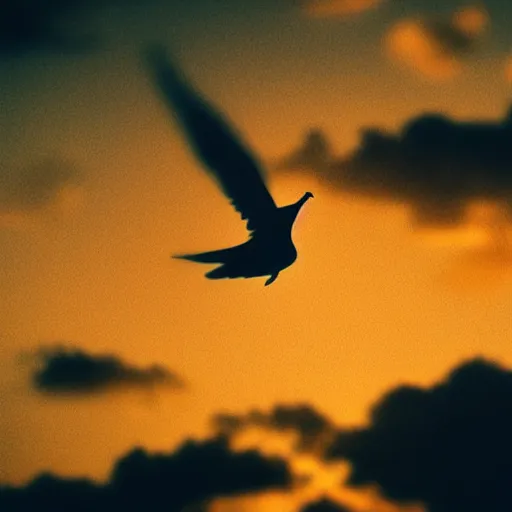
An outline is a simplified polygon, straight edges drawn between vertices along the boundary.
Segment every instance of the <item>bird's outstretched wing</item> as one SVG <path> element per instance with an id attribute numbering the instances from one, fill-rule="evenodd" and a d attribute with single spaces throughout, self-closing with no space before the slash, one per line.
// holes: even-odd
<path id="1" fill-rule="evenodd" d="M 167 105 L 176 116 L 186 135 L 192 148 L 200 159 L 214 175 L 223 191 L 235 207 L 248 222 L 247 227 L 251 230 L 259 229 L 271 223 L 277 210 L 276 206 L 265 184 L 258 164 L 238 136 L 228 124 L 225 118 L 192 87 L 169 58 L 164 48 L 159 46 L 149 48 L 146 57 L 155 83 L 159 89 Z"/>

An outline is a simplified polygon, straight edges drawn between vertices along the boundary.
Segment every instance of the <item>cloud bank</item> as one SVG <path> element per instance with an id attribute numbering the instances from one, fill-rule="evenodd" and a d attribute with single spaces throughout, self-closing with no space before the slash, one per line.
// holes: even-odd
<path id="1" fill-rule="evenodd" d="M 482 359 L 475 359 L 461 365 L 450 373 L 446 379 L 427 389 L 414 386 L 402 386 L 394 389 L 381 398 L 372 409 L 369 423 L 366 427 L 340 433 L 328 451 L 328 459 L 344 459 L 352 465 L 348 483 L 353 486 L 378 485 L 385 496 L 398 502 L 422 502 L 430 512 L 449 512 L 457 510 L 468 512 L 497 512 L 506 509 L 510 501 L 510 490 L 512 470 L 512 409 L 511 405 L 512 387 L 512 372 L 492 362 Z"/>
<path id="2" fill-rule="evenodd" d="M 375 128 L 363 129 L 358 147 L 350 154 L 341 158 L 332 157 L 326 136 L 319 130 L 311 130 L 302 145 L 277 164 L 277 170 L 286 170 L 311 174 L 330 188 L 358 196 L 410 205 L 415 225 L 452 225 L 464 222 L 468 206 L 473 201 L 485 201 L 498 202 L 509 210 L 512 202 L 512 118 L 510 112 L 500 121 L 458 121 L 441 114 L 426 114 L 410 119 L 397 134 Z"/>
<path id="3" fill-rule="evenodd" d="M 383 497 L 401 505 L 423 505 L 428 512 L 482 512 L 503 512 L 508 505 L 512 464 L 512 406 L 512 371 L 488 360 L 477 358 L 460 364 L 443 379 L 429 387 L 401 385 L 384 394 L 370 411 L 368 423 L 362 427 L 341 428 L 309 405 L 278 405 L 268 412 L 254 411 L 244 415 L 221 414 L 213 419 L 219 434 L 203 442 L 189 441 L 170 454 L 150 454 L 139 448 L 117 460 L 106 484 L 101 485 L 88 481 L 42 475 L 23 486 L 0 486 L 0 510 L 32 511 L 37 504 L 57 512 L 75 508 L 79 510 L 161 510 L 182 511 L 183 507 L 203 505 L 214 499 L 261 491 L 290 490 L 302 481 L 300 469 L 295 476 L 289 464 L 282 458 L 269 458 L 256 451 L 235 452 L 230 447 L 231 438 L 252 427 L 297 434 L 299 441 L 295 446 L 296 455 L 314 456 L 321 468 L 332 469 L 347 461 L 350 465 L 347 484 L 356 488 L 369 486 L 380 491 Z M 300 512 L 348 512 L 347 506 L 325 498 L 304 505 Z"/>
<path id="4" fill-rule="evenodd" d="M 37 510 L 50 510 L 54 512 L 67 512 L 71 510 L 79 512 L 105 512 L 115 510 L 137 512 L 142 510 L 174 512 L 181 512 L 185 507 L 206 502 L 215 498 L 291 487 L 292 478 L 287 464 L 282 459 L 265 457 L 256 451 L 232 452 L 225 439 L 216 438 L 200 442 L 188 441 L 172 453 L 151 454 L 141 449 L 136 449 L 119 459 L 112 470 L 109 480 L 102 486 L 85 479 L 60 478 L 49 474 L 41 475 L 26 485 L 18 487 L 0 486 L 0 509 L 5 511 L 30 512 Z"/>

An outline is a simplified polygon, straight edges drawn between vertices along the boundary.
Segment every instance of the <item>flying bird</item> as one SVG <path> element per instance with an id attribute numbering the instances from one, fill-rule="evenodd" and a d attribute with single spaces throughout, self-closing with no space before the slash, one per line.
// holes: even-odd
<path id="1" fill-rule="evenodd" d="M 196 91 L 169 57 L 167 51 L 161 45 L 149 48 L 146 57 L 153 79 L 167 106 L 176 117 L 184 132 L 194 153 L 216 180 L 224 193 L 247 224 L 250 235 L 249 240 L 237 246 L 195 254 L 178 255 L 173 257 L 201 263 L 221 264 L 204 275 L 210 279 L 235 278 L 246 278 L 268 276 L 265 287 L 275 281 L 281 271 L 291 265 L 297 259 L 297 252 L 292 240 L 291 231 L 299 210 L 313 194 L 308 191 L 295 203 L 282 207 L 276 205 L 265 184 L 260 165 L 222 114 Z"/>

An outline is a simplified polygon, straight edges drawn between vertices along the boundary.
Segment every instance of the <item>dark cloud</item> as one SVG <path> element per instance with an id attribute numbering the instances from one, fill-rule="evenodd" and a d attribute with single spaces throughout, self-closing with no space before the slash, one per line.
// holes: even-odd
<path id="1" fill-rule="evenodd" d="M 46 158 L 36 163 L 19 168 L 3 165 L 0 169 L 0 217 L 11 215 L 28 215 L 44 210 L 61 202 L 68 190 L 77 190 L 81 181 L 80 173 L 76 167 L 66 160 L 55 158 Z"/>
<path id="2" fill-rule="evenodd" d="M 510 508 L 510 491 L 512 482 L 512 372 L 486 360 L 476 359 L 459 366 L 443 381 L 427 389 L 411 386 L 398 387 L 384 396 L 372 410 L 368 426 L 340 433 L 328 452 L 328 458 L 347 460 L 352 465 L 348 483 L 354 486 L 377 484 L 385 496 L 399 502 L 421 502 L 432 512 L 475 511 L 501 512 Z"/>
<path id="3" fill-rule="evenodd" d="M 349 508 L 337 502 L 333 501 L 328 498 L 323 498 L 313 502 L 305 505 L 301 508 L 300 512 L 351 512 Z"/>
<path id="4" fill-rule="evenodd" d="M 44 52 L 82 52 L 90 50 L 95 45 L 95 39 L 92 34 L 85 29 L 85 18 L 89 12 L 89 8 L 100 6 L 103 2 L 94 0 L 89 4 L 84 0 L 6 0 L 1 3 L 0 10 L 0 56 L 19 56 L 33 51 Z"/>
<path id="5" fill-rule="evenodd" d="M 299 451 L 316 451 L 322 448 L 333 433 L 335 429 L 330 420 L 307 404 L 299 405 L 278 405 L 268 412 L 254 410 L 244 415 L 237 415 L 229 413 L 216 414 L 213 419 L 214 428 L 221 433 L 230 437 L 252 427 L 256 427 L 281 432 L 294 432 L 298 437 L 296 448 Z"/>
<path id="6" fill-rule="evenodd" d="M 115 15 L 119 13 L 119 7 L 146 6 L 150 3 L 155 4 L 164 3 L 164 0 L 89 0 L 5 0 L 0 3 L 0 58 L 13 57 L 18 57 L 33 53 L 68 54 L 81 54 L 88 53 L 101 47 L 104 42 L 104 37 L 96 22 L 101 14 L 112 8 Z"/>
<path id="7" fill-rule="evenodd" d="M 311 131 L 304 145 L 280 163 L 278 169 L 293 169 L 310 173 L 336 189 L 357 195 L 409 204 L 412 208 L 416 222 L 420 224 L 453 224 L 463 222 L 469 201 L 484 200 L 497 201 L 510 206 L 512 202 L 512 117 L 510 113 L 500 122 L 460 122 L 440 114 L 427 114 L 411 119 L 397 135 L 374 128 L 364 130 L 358 147 L 346 157 L 337 159 L 330 157 L 329 145 L 320 131 Z"/>
<path id="8" fill-rule="evenodd" d="M 290 487 L 292 478 L 286 463 L 278 458 L 268 458 L 255 451 L 235 453 L 230 450 L 227 441 L 221 437 L 204 443 L 188 442 L 171 456 L 150 456 L 141 450 L 136 450 L 118 462 L 112 474 L 111 485 L 120 498 L 120 502 L 137 510 L 157 510 L 165 501 L 171 485 L 175 495 L 170 499 L 179 505 L 178 509 L 192 502 L 200 502 L 221 496 L 227 496 L 272 489 Z"/>
<path id="9" fill-rule="evenodd" d="M 78 512 L 89 512 L 93 510 L 100 512 L 106 512 L 113 504 L 110 497 L 102 487 L 86 479 L 64 479 L 48 474 L 42 474 L 23 487 L 0 486 L 0 510 L 18 512 L 47 511 L 57 512 L 69 510 L 74 510 Z"/>
<path id="10" fill-rule="evenodd" d="M 142 510 L 154 511 L 179 512 L 191 505 L 206 502 L 215 498 L 256 492 L 274 489 L 286 489 L 292 486 L 291 472 L 282 459 L 265 457 L 256 451 L 233 452 L 224 438 L 216 438 L 200 442 L 188 441 L 174 452 L 167 454 L 151 454 L 141 449 L 136 449 L 117 461 L 106 484 L 99 485 L 87 480 L 77 480 L 44 475 L 21 487 L 0 487 L 0 510 L 16 512 L 32 512 L 36 510 L 50 510 L 54 512 L 67 512 L 72 509 L 81 512 L 103 512 L 118 510 L 138 512 Z"/>
<path id="11" fill-rule="evenodd" d="M 326 135 L 319 129 L 311 129 L 305 135 L 304 140 L 301 146 L 282 159 L 277 165 L 277 170 L 291 170 L 307 172 L 315 171 L 320 178 L 329 172 L 334 162 L 334 157 L 330 143 Z"/>
<path id="12" fill-rule="evenodd" d="M 42 350 L 36 355 L 42 364 L 33 374 L 33 385 L 38 391 L 55 394 L 80 394 L 85 395 L 96 394 L 112 390 L 141 389 L 152 389 L 160 387 L 182 388 L 184 384 L 181 378 L 163 366 L 155 365 L 145 368 L 139 368 L 128 364 L 113 355 L 101 355 L 89 354 L 79 349 L 57 347 Z"/>
<path id="13" fill-rule="evenodd" d="M 437 79 L 448 79 L 457 75 L 462 70 L 464 59 L 476 51 L 489 22 L 489 16 L 486 10 L 481 6 L 471 6 L 455 11 L 449 18 L 408 19 L 400 20 L 389 29 L 385 38 L 385 46 L 388 53 L 391 57 L 409 66 L 418 72 L 430 78 Z"/>

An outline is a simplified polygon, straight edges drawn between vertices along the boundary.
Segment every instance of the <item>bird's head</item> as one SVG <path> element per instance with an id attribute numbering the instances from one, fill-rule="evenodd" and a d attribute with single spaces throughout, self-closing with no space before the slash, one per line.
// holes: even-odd
<path id="1" fill-rule="evenodd" d="M 313 198 L 314 197 L 312 193 L 310 192 L 306 192 L 297 202 L 289 206 L 292 208 L 293 214 L 293 218 L 292 223 L 294 222 L 296 217 L 298 216 L 301 209 L 307 201 L 309 198 Z"/>
<path id="2" fill-rule="evenodd" d="M 306 192 L 295 204 L 297 205 L 298 209 L 297 211 L 306 203 L 308 199 L 314 197 L 312 193 L 310 192 Z"/>

